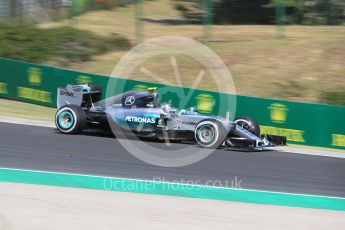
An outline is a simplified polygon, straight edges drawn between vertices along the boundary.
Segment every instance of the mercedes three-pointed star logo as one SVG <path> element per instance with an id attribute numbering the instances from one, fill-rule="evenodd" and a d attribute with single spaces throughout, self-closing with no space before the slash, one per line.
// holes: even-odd
<path id="1" fill-rule="evenodd" d="M 125 101 L 125 105 L 129 106 L 134 104 L 135 100 L 135 97 L 134 96 L 130 96 L 126 98 Z"/>

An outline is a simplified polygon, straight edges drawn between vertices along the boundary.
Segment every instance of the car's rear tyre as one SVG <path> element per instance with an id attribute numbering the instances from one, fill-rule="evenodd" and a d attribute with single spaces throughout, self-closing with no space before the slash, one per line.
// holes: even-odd
<path id="1" fill-rule="evenodd" d="M 260 136 L 260 127 L 257 121 L 254 119 L 250 117 L 246 116 L 242 116 L 235 119 L 234 122 L 235 123 L 245 129 L 257 136 Z M 234 147 L 245 147 L 249 144 L 250 144 L 246 139 L 242 138 L 239 137 L 235 135 L 230 135 L 232 136 L 227 137 L 225 143 L 227 144 L 226 145 Z"/>
<path id="2" fill-rule="evenodd" d="M 55 119 L 55 123 L 58 130 L 63 133 L 68 134 L 74 134 L 82 132 L 82 131 L 85 127 L 87 121 L 87 117 L 85 111 L 80 107 L 76 105 L 66 105 L 62 107 L 56 112 Z"/>
<path id="3" fill-rule="evenodd" d="M 215 149 L 221 146 L 224 141 L 226 137 L 226 133 L 225 129 L 221 123 L 217 121 L 211 120 L 204 120 L 206 121 L 202 121 L 196 126 L 195 131 L 195 139 L 198 144 L 202 147 Z"/>

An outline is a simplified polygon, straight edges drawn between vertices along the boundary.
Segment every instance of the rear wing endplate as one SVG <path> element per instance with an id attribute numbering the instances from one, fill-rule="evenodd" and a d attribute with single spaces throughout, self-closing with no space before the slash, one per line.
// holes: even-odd
<path id="1" fill-rule="evenodd" d="M 86 84 L 80 85 L 72 85 L 68 84 L 65 88 L 58 88 L 57 91 L 57 108 L 60 108 L 65 105 L 70 104 L 77 105 L 83 107 L 92 107 L 94 103 L 100 100 L 101 98 L 101 87 L 99 86 L 90 86 Z"/>

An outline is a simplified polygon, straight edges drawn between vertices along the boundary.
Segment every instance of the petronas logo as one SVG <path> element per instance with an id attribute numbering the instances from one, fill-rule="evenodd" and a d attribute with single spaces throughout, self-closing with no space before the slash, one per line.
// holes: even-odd
<path id="1" fill-rule="evenodd" d="M 201 94 L 199 95 L 198 95 L 196 99 L 197 99 L 197 108 L 199 112 L 204 113 L 212 113 L 214 105 L 215 105 L 215 101 L 212 95 L 208 94 Z"/>
<path id="2" fill-rule="evenodd" d="M 30 84 L 33 85 L 40 85 L 42 80 L 42 76 L 41 78 L 42 73 L 41 69 L 36 67 L 30 67 L 28 70 L 28 79 Z"/>
<path id="3" fill-rule="evenodd" d="M 277 103 L 272 103 L 268 108 L 270 111 L 270 117 L 272 122 L 277 123 L 284 123 L 286 122 L 288 110 L 289 110 L 288 107 L 283 104 Z"/>

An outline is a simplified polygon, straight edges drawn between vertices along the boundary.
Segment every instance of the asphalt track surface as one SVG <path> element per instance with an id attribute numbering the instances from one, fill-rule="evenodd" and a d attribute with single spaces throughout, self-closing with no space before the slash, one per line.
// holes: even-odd
<path id="1" fill-rule="evenodd" d="M 106 176 L 135 179 L 156 180 L 161 180 L 173 182 L 189 182 L 194 181 L 194 183 L 221 186 L 231 186 L 231 182 L 236 181 L 244 189 L 250 189 L 291 193 L 345 197 L 345 159 L 339 158 L 305 155 L 293 153 L 273 151 L 251 152 L 227 150 L 222 149 L 218 150 L 203 160 L 191 165 L 177 168 L 169 168 L 150 165 L 139 160 L 126 151 L 115 138 L 86 135 L 65 135 L 52 128 L 4 123 L 0 122 L 0 167 L 69 173 Z M 182 144 L 172 144 L 171 148 L 181 148 Z M 158 147 L 165 143 L 149 143 Z"/>

